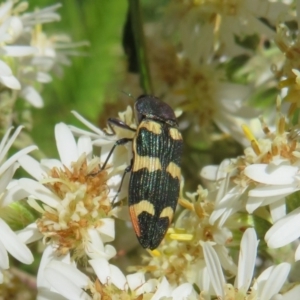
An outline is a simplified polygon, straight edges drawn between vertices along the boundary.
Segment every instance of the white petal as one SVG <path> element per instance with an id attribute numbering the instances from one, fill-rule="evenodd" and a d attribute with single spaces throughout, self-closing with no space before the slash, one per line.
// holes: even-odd
<path id="1" fill-rule="evenodd" d="M 92 157 L 93 149 L 91 141 L 91 138 L 87 136 L 80 136 L 78 140 L 78 154 L 79 156 L 84 153 L 86 154 L 87 158 L 91 159 Z"/>
<path id="2" fill-rule="evenodd" d="M 7 65 L 4 61 L 0 60 L 0 76 L 11 76 L 12 74 L 11 68 Z"/>
<path id="3" fill-rule="evenodd" d="M 28 153 L 32 151 L 37 149 L 37 146 L 33 145 L 31 146 L 29 146 L 19 151 L 13 155 L 3 163 L 0 167 L 0 175 L 11 165 L 16 162 L 19 158 Z"/>
<path id="4" fill-rule="evenodd" d="M 68 299 L 57 293 L 52 291 L 51 292 L 49 288 L 42 287 L 38 287 L 38 293 L 36 299 L 37 300 L 68 300 Z"/>
<path id="5" fill-rule="evenodd" d="M 295 261 L 296 261 L 300 260 L 300 243 L 297 247 L 296 251 L 295 252 Z"/>
<path id="6" fill-rule="evenodd" d="M 2 48 L 4 53 L 2 54 L 9 56 L 17 57 L 21 57 L 30 55 L 34 54 L 37 50 L 36 48 L 29 46 L 3 46 Z"/>
<path id="7" fill-rule="evenodd" d="M 179 299 L 183 300 L 185 299 L 189 299 L 189 295 L 190 297 L 193 293 L 194 294 L 194 290 L 192 284 L 188 283 L 183 283 L 185 284 L 182 284 L 173 290 L 172 295 L 173 299 Z M 192 295 L 194 296 L 196 295 Z"/>
<path id="8" fill-rule="evenodd" d="M 89 262 L 101 283 L 103 284 L 107 284 L 108 279 L 110 279 L 110 272 L 109 263 L 107 260 L 100 258 L 95 259 L 89 260 Z"/>
<path id="9" fill-rule="evenodd" d="M 286 263 L 281 263 L 281 264 L 271 269 L 271 273 L 269 275 L 267 279 L 264 273 L 264 272 L 259 276 L 257 280 L 258 284 L 258 298 L 266 300 L 268 300 L 274 295 L 278 293 L 286 280 L 289 272 L 290 270 L 290 264 Z M 267 271 L 266 274 L 268 273 Z"/>
<path id="10" fill-rule="evenodd" d="M 199 273 L 198 275 L 200 279 L 199 278 L 198 283 L 200 290 L 201 290 L 206 292 L 210 290 L 211 284 L 211 282 L 207 267 L 208 266 L 201 266 L 201 268 L 199 268 Z M 214 291 L 213 292 L 214 294 Z"/>
<path id="11" fill-rule="evenodd" d="M 76 267 L 60 262 L 56 261 L 52 261 L 45 267 L 45 276 L 48 281 L 55 290 L 68 299 L 77 300 L 92 299 L 87 293 L 82 290 L 87 286 L 89 282 L 89 278 L 85 274 L 80 272 Z"/>
<path id="12" fill-rule="evenodd" d="M 155 291 L 158 284 L 158 281 L 155 279 L 150 279 L 140 287 L 140 289 L 136 290 L 136 293 L 153 293 Z M 140 292 L 140 290 L 141 288 L 144 291 Z"/>
<path id="13" fill-rule="evenodd" d="M 108 260 L 116 255 L 116 251 L 114 247 L 110 245 L 104 245 L 100 235 L 97 229 L 89 229 L 88 232 L 90 238 L 90 242 L 88 244 L 87 242 L 86 251 L 87 255 L 91 258 L 103 258 L 107 260 Z"/>
<path id="14" fill-rule="evenodd" d="M 163 277 L 160 284 L 159 285 L 157 290 L 153 296 L 152 296 L 151 300 L 159 300 L 163 298 L 163 297 L 167 297 L 171 296 L 171 292 L 172 292 L 171 288 L 166 278 L 164 277 Z"/>
<path id="15" fill-rule="evenodd" d="M 101 136 L 106 136 L 104 132 L 96 126 L 91 123 L 80 115 L 80 114 L 75 111 L 72 111 L 72 114 L 82 123 L 86 126 L 92 131 L 98 135 L 98 137 Z"/>
<path id="16" fill-rule="evenodd" d="M 4 193 L 4 192 L 8 185 L 11 181 L 16 169 L 17 166 L 18 168 L 18 164 L 15 163 L 12 165 L 1 175 L 0 180 L 0 195 L 3 197 L 1 194 Z M 4 199 L 1 199 L 1 203 L 3 200 Z"/>
<path id="17" fill-rule="evenodd" d="M 6 248 L 4 246 L 1 240 L 0 241 L 0 274 L 1 272 L 1 268 L 2 270 L 4 269 L 8 269 L 9 267 L 9 260 Z"/>
<path id="18" fill-rule="evenodd" d="M 127 286 L 127 283 L 125 275 L 122 272 L 119 268 L 114 265 L 110 264 L 110 268 L 111 276 L 110 280 L 111 282 L 112 283 L 121 290 L 126 290 Z"/>
<path id="19" fill-rule="evenodd" d="M 7 2 L 3 2 L 0 8 L 0 19 L 3 19 L 5 15 L 7 15 L 9 13 L 13 6 L 14 2 L 12 1 L 5 1 Z"/>
<path id="20" fill-rule="evenodd" d="M 209 242 L 201 242 L 201 243 L 203 250 L 204 257 L 207 267 L 211 283 L 215 291 L 216 295 L 223 298 L 224 296 L 224 287 L 226 283 L 223 273 L 221 265 L 217 255 L 215 251 Z"/>
<path id="21" fill-rule="evenodd" d="M 283 196 L 281 195 L 277 195 L 279 196 L 265 197 L 249 197 L 246 206 L 246 210 L 251 214 L 259 207 L 268 205 L 282 199 Z"/>
<path id="22" fill-rule="evenodd" d="M 53 193 L 47 188 L 41 184 L 31 179 L 23 178 L 19 180 L 19 182 L 20 186 L 31 195 L 32 195 L 37 199 L 54 208 L 56 208 L 58 204 L 59 204 L 61 200 Z"/>
<path id="23" fill-rule="evenodd" d="M 143 273 L 141 272 L 137 272 L 139 273 L 130 274 L 126 276 L 126 278 L 129 288 L 131 291 L 135 291 L 135 294 L 138 295 L 144 292 L 143 286 L 145 282 L 145 277 Z M 141 290 L 139 293 L 138 290 Z"/>
<path id="24" fill-rule="evenodd" d="M 14 40 L 18 38 L 22 33 L 23 29 L 23 24 L 20 18 L 16 16 L 12 16 L 9 21 L 10 22 L 10 26 L 13 32 L 12 35 L 12 40 Z"/>
<path id="25" fill-rule="evenodd" d="M 1 232 L 0 239 L 9 253 L 13 256 L 18 260 L 26 264 L 31 264 L 33 261 L 33 257 L 31 252 L 27 246 L 23 244 L 21 240 L 17 236 L 4 221 L 0 218 L 0 230 Z"/>
<path id="26" fill-rule="evenodd" d="M 25 86 L 27 87 L 23 88 L 20 94 L 20 96 L 24 98 L 26 100 L 32 105 L 37 108 L 42 108 L 44 105 L 42 97 L 40 95 L 36 90 L 36 89 L 31 86 Z"/>
<path id="27" fill-rule="evenodd" d="M 71 168 L 71 164 L 72 162 L 76 162 L 79 156 L 78 155 L 77 147 L 75 139 L 72 133 L 68 127 L 68 126 L 63 123 L 60 123 L 55 126 L 55 135 L 57 147 L 59 154 L 61 160 L 63 164 L 69 168 Z"/>
<path id="28" fill-rule="evenodd" d="M 43 254 L 40 263 L 37 276 L 37 287 L 39 288 L 43 288 L 50 289 L 51 286 L 45 277 L 45 269 L 50 262 L 54 260 L 54 261 L 58 261 L 69 265 L 73 263 L 71 263 L 70 255 L 69 253 L 63 256 L 57 256 L 55 253 L 56 248 L 51 245 L 47 245 L 43 252 Z"/>
<path id="29" fill-rule="evenodd" d="M 229 159 L 224 159 L 221 163 L 218 169 L 217 177 L 216 180 L 220 180 L 224 178 L 229 177 L 227 176 L 231 173 L 228 172 L 228 168 L 231 164 L 231 160 Z"/>
<path id="30" fill-rule="evenodd" d="M 0 75 L 0 81 L 1 83 L 9 88 L 16 90 L 20 90 L 21 89 L 21 85 L 18 79 L 12 75 L 7 76 L 3 75 Z"/>
<path id="31" fill-rule="evenodd" d="M 53 168 L 63 169 L 63 165 L 61 161 L 57 159 L 41 159 L 41 166 L 46 168 L 47 170 L 51 170 Z"/>
<path id="32" fill-rule="evenodd" d="M 255 230 L 252 228 L 248 228 L 244 233 L 242 238 L 239 256 L 238 273 L 236 277 L 236 281 L 234 286 L 239 290 L 244 290 L 242 291 L 247 292 L 251 282 L 254 270 L 256 259 L 257 250 L 258 242 Z"/>
<path id="33" fill-rule="evenodd" d="M 13 202 L 18 201 L 27 197 L 28 195 L 28 193 L 20 186 L 19 185 L 17 181 L 17 184 L 8 189 L 3 195 L 2 202 L 2 206 L 4 207 L 8 205 Z"/>
<path id="34" fill-rule="evenodd" d="M 299 188 L 297 184 L 293 184 L 289 185 L 285 185 L 267 186 L 259 186 L 249 191 L 249 196 L 252 197 L 267 197 L 278 196 L 282 195 L 282 197 L 283 197 L 298 190 L 299 190 Z"/>
<path id="35" fill-rule="evenodd" d="M 298 208 L 293 211 L 277 222 L 268 230 L 265 236 L 265 239 L 269 247 L 276 248 L 281 247 L 297 239 L 300 235 L 300 208 Z"/>
<path id="36" fill-rule="evenodd" d="M 255 210 L 252 208 L 257 208 L 260 206 L 264 206 L 269 205 L 278 201 L 282 201 L 283 200 L 281 199 L 290 194 L 283 194 L 285 195 L 278 194 L 280 195 L 269 197 L 249 197 L 248 200 L 246 207 L 249 213 L 251 213 Z M 251 207 L 252 210 L 250 210 Z M 248 209 L 249 206 L 249 210 Z"/>
<path id="37" fill-rule="evenodd" d="M 30 156 L 26 155 L 24 155 L 18 160 L 22 168 L 34 178 L 37 180 L 41 180 L 42 179 L 47 175 L 46 173 L 41 167 L 40 163 L 36 160 Z"/>
<path id="38" fill-rule="evenodd" d="M 93 140 L 93 145 L 96 145 L 95 142 L 96 139 L 99 139 L 99 135 L 89 131 L 81 129 L 71 125 L 69 125 L 70 130 L 74 133 L 75 136 L 88 136 L 92 138 Z M 104 139 L 107 137 L 102 136 L 100 140 Z M 109 139 L 108 138 L 107 143 L 110 142 L 111 144 L 111 139 Z M 100 141 L 100 145 L 97 146 L 101 146 L 101 142 Z"/>
<path id="39" fill-rule="evenodd" d="M 218 192 L 217 198 L 219 198 L 217 201 L 215 209 L 211 215 L 209 220 L 210 224 L 214 224 L 218 218 L 220 218 L 223 214 L 222 220 L 219 221 L 219 226 L 222 226 L 228 217 L 233 213 L 241 208 L 242 208 L 242 204 L 239 200 L 239 199 L 244 192 L 246 190 L 242 189 L 241 191 L 240 187 L 236 186 L 229 191 L 226 191 L 226 187 L 222 185 L 225 184 L 225 180 L 223 180 L 219 189 L 223 189 L 223 195 L 225 192 L 225 194 L 221 199 L 221 195 L 219 195 L 220 190 Z"/>
<path id="40" fill-rule="evenodd" d="M 208 165 L 210 166 L 206 166 L 201 169 L 200 176 L 204 179 L 212 181 L 215 181 L 217 177 L 219 166 L 215 165 Z"/>
<path id="41" fill-rule="evenodd" d="M 6 155 L 8 151 L 16 139 L 23 127 L 24 126 L 18 126 L 14 133 L 13 134 L 9 139 L 9 136 L 10 134 L 13 129 L 13 127 L 10 127 L 6 132 L 0 144 L 0 163 Z"/>
<path id="42" fill-rule="evenodd" d="M 40 288 L 44 287 L 45 288 L 50 289 L 50 285 L 48 281 L 46 279 L 44 274 L 45 268 L 48 264 L 50 262 L 54 259 L 55 255 L 54 254 L 55 250 L 52 245 L 47 245 L 43 252 L 43 254 L 40 263 L 37 276 L 37 287 Z"/>
<path id="43" fill-rule="evenodd" d="M 97 227 L 97 229 L 101 235 L 103 243 L 104 242 L 110 242 L 114 240 L 115 236 L 115 220 L 111 218 L 102 218 L 101 221 L 101 226 L 99 227 Z"/>
<path id="44" fill-rule="evenodd" d="M 299 169 L 293 166 L 282 165 L 275 168 L 273 165 L 261 164 L 255 164 L 246 167 L 244 171 L 245 175 L 251 179 L 264 184 L 281 185 L 292 184 L 295 180 L 294 176 L 296 175 Z"/>
<path id="45" fill-rule="evenodd" d="M 48 74 L 43 72 L 39 72 L 38 71 L 36 80 L 39 82 L 43 83 L 47 83 L 52 81 L 52 77 Z"/>
<path id="46" fill-rule="evenodd" d="M 236 275 L 237 273 L 237 267 L 229 253 L 228 249 L 224 246 L 220 245 L 215 245 L 214 247 L 215 251 L 217 254 L 221 265 L 223 269 L 228 270 L 231 274 Z M 233 233 L 229 234 L 232 235 L 232 234 Z"/>
<path id="47" fill-rule="evenodd" d="M 17 236 L 19 237 L 22 242 L 27 244 L 31 243 L 40 239 L 42 239 L 43 235 L 38 229 L 36 223 L 32 223 L 23 229 L 18 231 L 16 231 Z"/>
<path id="48" fill-rule="evenodd" d="M 90 265 L 91 265 L 102 284 L 107 284 L 112 283 L 121 290 L 125 290 L 127 284 L 126 282 L 126 278 L 119 268 L 115 266 L 108 263 L 108 261 L 102 258 L 98 258 L 98 259 L 89 260 Z"/>
<path id="49" fill-rule="evenodd" d="M 273 223 L 277 222 L 280 219 L 286 215 L 286 207 L 285 198 L 280 198 L 282 199 L 275 201 L 277 202 L 272 203 L 269 205 L 270 211 L 272 218 Z"/>

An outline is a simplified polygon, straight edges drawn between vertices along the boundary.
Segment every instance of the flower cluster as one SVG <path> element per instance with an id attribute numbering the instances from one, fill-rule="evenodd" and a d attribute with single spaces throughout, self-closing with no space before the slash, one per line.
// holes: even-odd
<path id="1" fill-rule="evenodd" d="M 299 92 L 300 76 L 299 53 L 300 1 L 240 0 L 225 1 L 173 0 L 161 7 L 159 18 L 145 25 L 145 42 L 139 45 L 140 80 L 145 87 L 153 86 L 155 94 L 174 108 L 185 146 L 180 173 L 175 150 L 169 145 L 180 136 L 174 136 L 174 120 L 165 122 L 154 113 L 138 111 L 136 106 L 129 105 L 125 111 L 109 115 L 106 128 L 100 129 L 76 112 L 71 112 L 87 129 L 62 123 L 55 124 L 54 134 L 58 158 L 36 158 L 33 145 L 10 154 L 23 127 L 3 129 L 4 135 L 0 143 L 0 297 L 15 297 L 27 285 L 34 285 L 38 299 L 185 300 L 292 300 L 300 298 L 300 277 L 296 267 L 300 257 L 300 185 Z M 58 20 L 57 5 L 27 13 L 27 3 L 9 0 L 0 5 L 0 35 L 2 39 L 0 65 L 0 96 L 14 99 L 22 97 L 38 108 L 42 106 L 39 84 L 51 81 L 50 71 L 61 73 L 61 64 L 69 64 L 68 51 L 61 51 L 82 43 L 74 44 L 65 36 L 56 35 L 49 38 L 40 30 L 42 24 Z M 159 246 L 155 249 L 144 251 L 135 236 L 146 238 L 147 222 L 171 220 L 169 203 L 160 203 L 144 198 L 133 205 L 128 195 L 150 193 L 160 199 L 162 184 L 169 184 L 170 200 L 174 181 L 180 188 L 177 209 Z M 32 277 L 17 269 L 20 263 L 31 264 L 38 253 L 40 260 L 37 273 Z M 141 154 L 147 147 L 163 154 L 168 166 L 164 169 L 164 161 L 159 157 Z M 131 180 L 129 171 L 140 174 L 146 193 Z M 125 74 L 133 90 L 138 81 L 133 74 Z M 154 135 L 158 139 L 168 136 L 168 142 L 157 144 Z M 150 172 L 152 177 L 148 187 L 145 179 Z M 15 171 L 20 167 L 21 173 L 14 177 Z"/>
<path id="2" fill-rule="evenodd" d="M 61 20 L 57 11 L 61 6 L 59 3 L 42 9 L 37 9 L 32 12 L 27 12 L 29 3 L 9 0 L 0 4 L 0 26 L 1 30 L 0 35 L 1 44 L 0 49 L 0 79 L 2 108 L 0 114 L 1 124 L 4 128 L 8 128 L 15 121 L 13 115 L 16 99 L 21 98 L 37 108 L 42 108 L 44 104 L 41 94 L 43 84 L 48 83 L 52 81 L 51 72 L 55 72 L 58 76 L 62 74 L 62 65 L 70 65 L 69 55 L 76 55 L 81 54 L 72 49 L 88 44 L 85 42 L 73 43 L 69 37 L 65 35 L 55 35 L 49 36 L 41 29 L 44 24 Z"/>

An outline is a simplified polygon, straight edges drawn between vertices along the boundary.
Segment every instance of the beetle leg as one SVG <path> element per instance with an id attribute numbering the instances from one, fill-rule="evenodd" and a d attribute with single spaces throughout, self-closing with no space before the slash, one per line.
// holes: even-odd
<path id="1" fill-rule="evenodd" d="M 108 161 L 116 147 L 122 145 L 126 144 L 127 143 L 132 141 L 134 139 L 130 138 L 124 138 L 117 140 L 107 156 L 105 161 L 99 171 L 100 172 L 105 168 L 108 162 Z"/>
<path id="2" fill-rule="evenodd" d="M 108 161 L 116 147 L 122 145 L 123 145 L 133 140 L 132 138 L 124 138 L 117 140 L 107 156 L 105 161 L 102 166 L 101 168 L 99 164 L 99 170 L 94 173 L 89 174 L 89 176 L 95 176 L 99 174 L 100 172 L 104 170 L 108 162 Z"/>
<path id="3" fill-rule="evenodd" d="M 133 161 L 132 159 L 130 165 L 125 168 L 121 181 L 119 188 L 116 194 L 113 199 L 112 204 L 114 207 L 114 203 L 117 197 L 121 190 L 123 182 L 125 178 L 126 174 L 130 172 L 132 168 Z"/>
<path id="4" fill-rule="evenodd" d="M 107 121 L 107 124 L 110 129 L 113 132 L 111 133 L 107 133 L 106 131 L 106 135 L 111 136 L 116 134 L 115 129 L 114 131 L 113 125 L 131 131 L 136 132 L 136 130 L 132 128 L 122 121 L 118 119 L 113 118 L 109 118 Z"/>

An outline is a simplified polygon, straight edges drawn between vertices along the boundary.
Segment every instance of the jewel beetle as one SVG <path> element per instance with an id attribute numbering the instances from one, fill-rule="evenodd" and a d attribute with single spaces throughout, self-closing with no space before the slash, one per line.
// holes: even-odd
<path id="1" fill-rule="evenodd" d="M 116 146 L 123 145 L 132 141 L 132 148 L 133 156 L 130 165 L 125 169 L 119 190 L 120 191 L 126 173 L 131 172 L 129 183 L 128 198 L 129 212 L 135 233 L 142 247 L 152 249 L 156 249 L 164 237 L 170 224 L 171 224 L 179 196 L 181 171 L 180 165 L 183 146 L 183 142 L 181 134 L 178 129 L 178 124 L 174 112 L 170 106 L 156 97 L 148 95 L 143 95 L 137 98 L 134 107 L 135 118 L 137 123 L 137 130 L 133 129 L 118 119 L 108 119 L 108 124 L 114 133 L 112 125 L 121 127 L 136 132 L 133 138 L 125 138 L 118 140 L 112 148 L 105 161 L 101 169 L 104 169 L 108 161 Z"/>

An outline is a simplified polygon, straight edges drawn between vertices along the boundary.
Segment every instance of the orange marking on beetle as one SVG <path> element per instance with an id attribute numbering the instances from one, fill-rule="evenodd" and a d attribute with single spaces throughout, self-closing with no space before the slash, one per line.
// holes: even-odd
<path id="1" fill-rule="evenodd" d="M 146 200 L 141 200 L 140 202 L 129 206 L 129 211 L 131 218 L 133 226 L 137 236 L 140 237 L 141 235 L 141 233 L 139 224 L 138 217 L 141 213 L 146 212 L 151 215 L 154 216 L 155 212 L 153 204 L 150 202 Z"/>
<path id="2" fill-rule="evenodd" d="M 182 136 L 180 132 L 179 133 L 178 129 L 174 128 L 170 128 L 169 131 L 169 133 L 172 139 L 175 140 L 182 140 Z"/>
<path id="3" fill-rule="evenodd" d="M 136 213 L 133 206 L 129 206 L 129 211 L 132 223 L 133 224 L 134 230 L 137 236 L 139 237 L 141 236 L 141 232 L 140 229 L 139 224 Z"/>
<path id="4" fill-rule="evenodd" d="M 181 171 L 180 167 L 176 164 L 172 162 L 170 162 L 167 167 L 166 170 L 173 178 L 175 178 L 177 177 L 179 180 L 181 176 Z"/>

